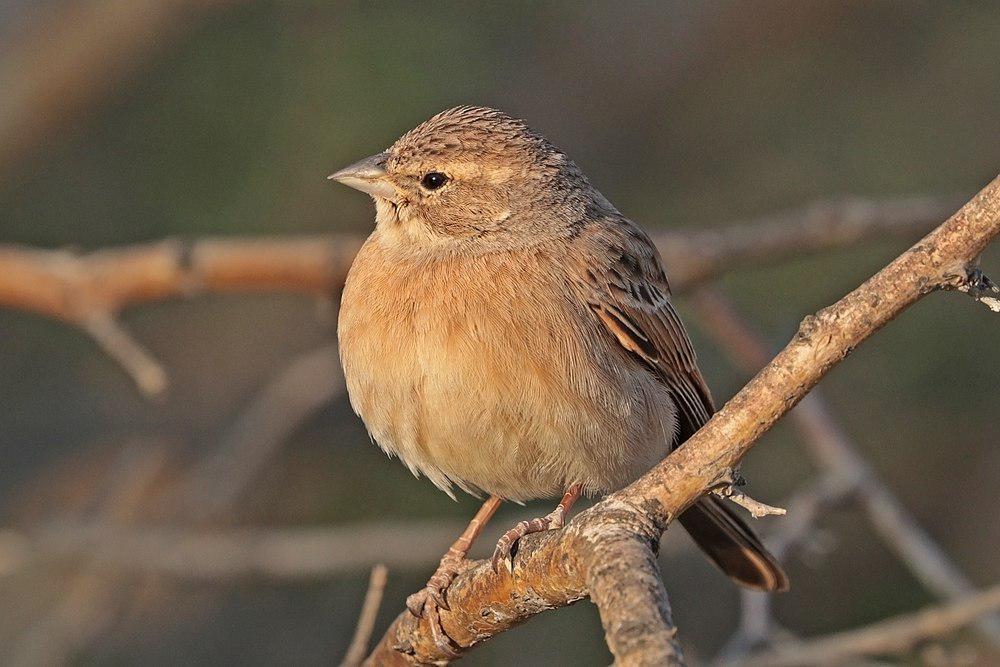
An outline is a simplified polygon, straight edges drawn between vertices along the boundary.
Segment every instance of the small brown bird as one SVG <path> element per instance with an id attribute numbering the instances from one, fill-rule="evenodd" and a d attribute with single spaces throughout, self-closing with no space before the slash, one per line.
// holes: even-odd
<path id="1" fill-rule="evenodd" d="M 451 547 L 425 589 L 407 601 L 416 615 L 446 607 L 444 592 L 476 536 L 502 500 L 522 501 L 564 495 L 557 509 L 544 518 L 521 523 L 502 537 L 494 554 L 494 567 L 507 560 L 516 541 L 528 533 L 560 527 L 579 495 L 612 492 L 632 482 L 703 425 L 715 409 L 684 326 L 671 302 L 669 286 L 655 246 L 638 226 L 618 212 L 567 156 L 521 121 L 494 109 L 466 106 L 443 111 L 404 135 L 389 149 L 329 176 L 374 197 L 377 226 L 358 254 L 347 278 L 339 318 L 339 346 L 351 403 L 380 447 L 454 497 L 452 487 L 490 496 L 459 540 Z M 788 588 L 786 575 L 747 525 L 720 499 L 706 496 L 679 518 L 696 542 L 723 571 L 742 585 L 767 592 Z"/>

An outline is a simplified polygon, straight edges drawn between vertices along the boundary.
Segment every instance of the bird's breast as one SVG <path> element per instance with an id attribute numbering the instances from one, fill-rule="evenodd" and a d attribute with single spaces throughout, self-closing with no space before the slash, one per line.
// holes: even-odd
<path id="1" fill-rule="evenodd" d="M 587 447 L 593 450 L 595 434 L 621 435 L 621 424 L 635 415 L 639 390 L 606 364 L 611 357 L 601 348 L 603 340 L 585 328 L 592 321 L 588 313 L 577 310 L 564 278 L 554 271 L 552 259 L 535 253 L 446 258 L 429 261 L 399 259 L 370 241 L 357 257 L 344 290 L 339 327 L 340 350 L 351 401 L 378 444 L 443 488 L 451 482 L 516 499 L 560 494 L 568 477 L 583 475 L 568 468 L 588 465 Z"/>

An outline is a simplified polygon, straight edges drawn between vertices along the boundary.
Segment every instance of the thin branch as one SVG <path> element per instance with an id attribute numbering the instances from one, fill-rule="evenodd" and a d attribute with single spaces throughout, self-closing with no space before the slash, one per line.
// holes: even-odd
<path id="1" fill-rule="evenodd" d="M 340 667 L 357 667 L 363 662 L 367 654 L 369 645 L 388 578 L 388 570 L 385 565 L 379 564 L 373 567 L 371 572 L 367 591 L 362 606 L 355 632 L 346 654 Z"/>
<path id="2" fill-rule="evenodd" d="M 165 370 L 140 343 L 139 344 L 123 325 L 108 314 L 98 312 L 86 318 L 82 324 L 83 330 L 88 333 L 105 353 L 117 362 L 146 396 L 153 397 L 163 395 L 168 385 L 168 378 Z"/>
<path id="3" fill-rule="evenodd" d="M 730 485 L 722 489 L 717 489 L 712 492 L 721 497 L 726 498 L 745 509 L 756 519 L 771 515 L 785 515 L 788 511 L 784 508 L 770 505 L 754 499 L 745 493 Z"/>
<path id="4" fill-rule="evenodd" d="M 968 596 L 944 606 L 928 608 L 918 612 L 879 622 L 864 628 L 839 633 L 816 639 L 780 645 L 771 650 L 754 655 L 748 660 L 735 662 L 742 667 L 787 667 L 840 664 L 860 656 L 896 655 L 904 653 L 927 641 L 948 636 L 983 616 L 1000 611 L 1000 584 L 980 593 Z"/>
<path id="5" fill-rule="evenodd" d="M 293 292 L 327 294 L 342 283 L 362 240 L 348 236 L 322 236 L 315 237 L 239 239 L 210 238 L 189 242 L 173 240 L 100 251 L 82 255 L 60 250 L 41 250 L 17 246 L 0 246 L 0 305 L 26 310 L 74 323 L 84 320 L 92 312 L 117 313 L 129 306 L 208 293 L 265 292 Z"/>
<path id="6" fill-rule="evenodd" d="M 969 267 L 1000 230 L 1000 176 L 948 220 L 858 288 L 830 307 L 804 319 L 795 338 L 697 433 L 639 480 L 580 514 L 562 530 L 524 538 L 512 572 L 494 573 L 487 562 L 472 562 L 457 576 L 449 589 L 450 611 L 441 611 L 441 627 L 461 650 L 503 631 L 537 613 L 578 600 L 589 592 L 590 576 L 597 564 L 595 548 L 602 540 L 616 538 L 624 527 L 654 544 L 667 524 L 710 488 L 726 469 L 733 469 L 765 431 L 807 394 L 832 367 L 890 320 L 931 291 L 944 288 L 958 267 Z M 449 660 L 436 648 L 428 618 L 418 619 L 403 611 L 367 660 L 371 664 L 408 664 Z"/>
<path id="7" fill-rule="evenodd" d="M 692 289 L 711 279 L 735 269 L 761 266 L 781 258 L 800 258 L 812 253 L 853 246 L 860 240 L 881 237 L 909 236 L 929 230 L 949 215 L 964 202 L 965 198 L 916 198 L 878 200 L 855 198 L 815 203 L 803 209 L 731 224 L 717 229 L 691 232 L 681 231 L 660 233 L 655 237 L 669 271 L 674 292 Z"/>

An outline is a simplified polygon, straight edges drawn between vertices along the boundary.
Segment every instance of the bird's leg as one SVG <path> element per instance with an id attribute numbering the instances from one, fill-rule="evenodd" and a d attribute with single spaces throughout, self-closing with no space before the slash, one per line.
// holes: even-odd
<path id="1" fill-rule="evenodd" d="M 438 567 L 427 583 L 424 589 L 408 597 L 406 603 L 407 607 L 415 616 L 420 617 L 428 607 L 436 617 L 436 607 L 448 609 L 444 593 L 457 573 L 461 562 L 466 556 L 474 541 L 501 503 L 502 499 L 496 496 L 490 496 L 483 504 L 460 537 L 455 541 L 442 558 Z"/>
<path id="2" fill-rule="evenodd" d="M 566 516 L 582 493 L 582 485 L 578 483 L 570 486 L 557 506 L 553 511 L 544 517 L 522 521 L 502 535 L 497 544 L 492 560 L 493 569 L 498 572 L 501 562 L 508 562 L 512 569 L 511 554 L 512 550 L 518 541 L 528 534 L 561 528 L 564 524 Z"/>

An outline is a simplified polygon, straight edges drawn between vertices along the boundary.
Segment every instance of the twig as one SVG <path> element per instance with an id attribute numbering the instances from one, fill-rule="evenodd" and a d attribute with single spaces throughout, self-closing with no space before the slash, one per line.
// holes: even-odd
<path id="1" fill-rule="evenodd" d="M 931 229 L 963 203 L 965 198 L 925 198 L 916 197 L 880 200 L 853 198 L 815 203 L 802 209 L 731 224 L 718 229 L 692 232 L 681 231 L 660 233 L 655 237 L 668 269 L 674 291 L 692 289 L 717 276 L 739 268 L 762 265 L 783 257 L 803 257 L 809 254 L 853 245 L 863 239 L 910 235 Z"/>
<path id="2" fill-rule="evenodd" d="M 91 336 L 101 349 L 120 365 L 145 395 L 152 397 L 161 396 L 168 386 L 168 380 L 166 372 L 144 347 L 136 341 L 124 326 L 107 313 L 95 313 L 83 320 L 82 329 Z"/>
<path id="3" fill-rule="evenodd" d="M 970 264 L 1000 232 L 1000 176 L 948 220 L 858 288 L 833 305 L 804 320 L 795 338 L 697 433 L 639 480 L 578 515 L 562 530 L 524 538 L 512 573 L 494 573 L 487 562 L 472 563 L 457 576 L 449 589 L 450 611 L 441 612 L 442 627 L 457 647 L 466 648 L 540 612 L 579 599 L 594 587 L 590 577 L 597 562 L 594 548 L 604 540 L 619 539 L 623 528 L 655 544 L 665 526 L 713 484 L 724 470 L 735 467 L 762 434 L 799 401 L 833 366 L 898 314 L 931 291 L 945 287 L 948 271 L 958 263 Z M 369 664 L 406 664 L 449 660 L 435 646 L 429 621 L 402 612 L 369 657 Z M 649 619 L 646 607 L 623 613 Z M 649 630 L 658 635 L 668 629 L 663 622 Z M 602 554 L 604 558 L 615 557 L 614 549 Z"/>
<path id="4" fill-rule="evenodd" d="M 388 571 L 385 565 L 379 564 L 373 567 L 370 576 L 368 588 L 364 599 L 355 632 L 346 654 L 340 667 L 357 667 L 362 663 L 367 653 L 387 581 Z"/>
<path id="5" fill-rule="evenodd" d="M 751 656 L 748 660 L 735 662 L 742 667 L 786 667 L 840 664 L 859 656 L 893 655 L 903 653 L 926 641 L 948 636 L 982 616 L 1000 611 L 1000 584 L 987 590 L 939 607 L 931 607 L 918 612 L 882 621 L 860 629 L 839 633 L 816 639 L 779 645 L 768 651 Z"/>
<path id="6" fill-rule="evenodd" d="M 787 510 L 783 508 L 767 504 L 756 500 L 743 492 L 736 489 L 732 486 L 728 486 L 721 489 L 717 489 L 712 492 L 721 497 L 726 498 L 745 509 L 756 519 L 771 515 L 785 515 Z"/>
<path id="7" fill-rule="evenodd" d="M 354 237 L 330 236 L 281 239 L 206 239 L 189 243 L 175 240 L 102 251 L 82 255 L 64 250 L 44 250 L 0 245 L 0 305 L 36 312 L 83 328 L 131 375 L 145 392 L 154 394 L 166 388 L 166 374 L 156 361 L 118 325 L 114 318 L 127 306 L 206 293 L 265 292 L 296 292 L 325 295 L 333 293 L 342 283 L 361 241 Z"/>
<path id="8" fill-rule="evenodd" d="M 786 509 L 766 504 L 756 500 L 736 487 L 745 483 L 733 469 L 727 469 L 710 489 L 712 493 L 722 498 L 727 499 L 747 510 L 755 519 L 770 515 L 786 515 Z"/>

